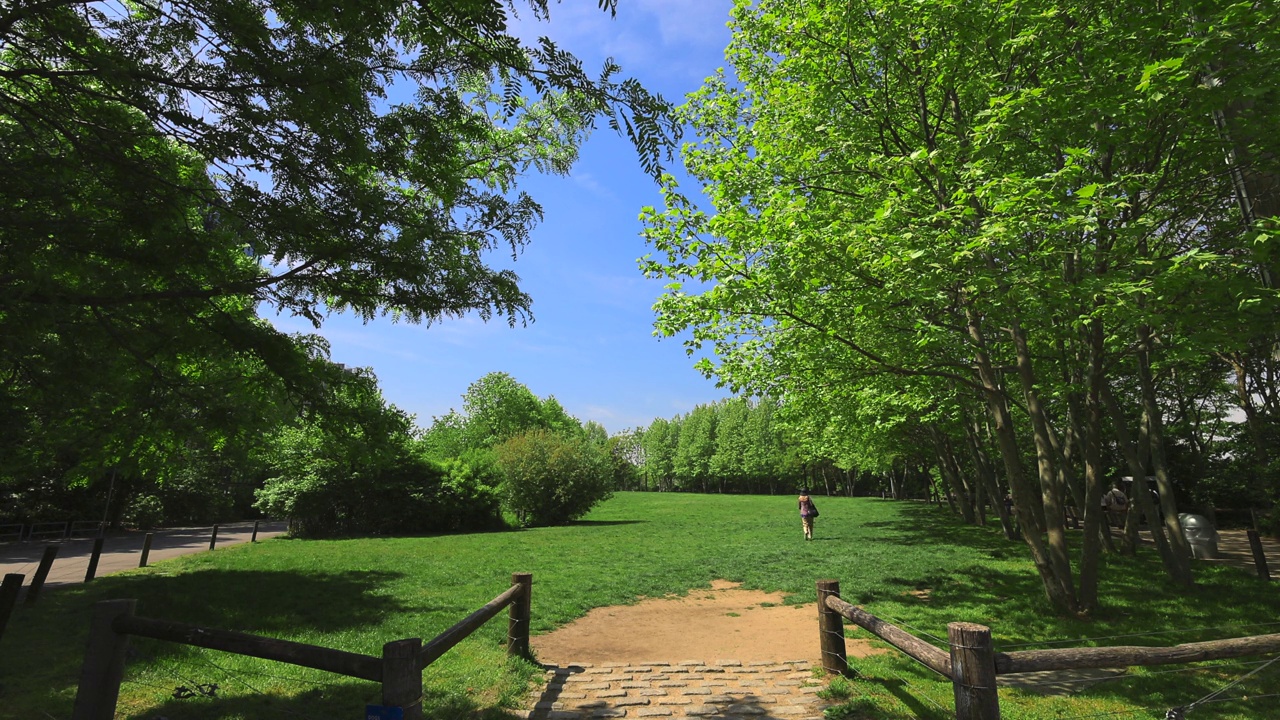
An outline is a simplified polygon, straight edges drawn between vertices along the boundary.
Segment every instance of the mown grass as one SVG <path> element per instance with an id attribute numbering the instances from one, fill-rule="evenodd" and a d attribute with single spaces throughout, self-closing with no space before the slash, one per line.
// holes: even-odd
<path id="1" fill-rule="evenodd" d="M 991 626 L 998 650 L 1044 644 L 1167 644 L 1276 631 L 1277 592 L 1239 569 L 1198 567 L 1198 587 L 1184 594 L 1167 587 L 1152 551 L 1135 558 L 1108 558 L 1101 587 L 1107 605 L 1090 620 L 1062 619 L 1049 612 L 1023 545 L 1006 542 L 996 530 L 965 526 L 935 507 L 870 499 L 821 498 L 816 542 L 803 542 L 791 497 L 621 494 L 574 525 L 512 532 L 430 537 L 307 541 L 280 539 L 203 553 L 47 594 L 34 608 L 18 608 L 0 645 L 0 718 L 69 718 L 91 603 L 104 598 L 138 598 L 138 614 L 279 637 L 377 656 L 386 640 L 433 636 L 507 588 L 511 571 L 534 572 L 533 633 L 546 632 L 595 608 L 704 587 L 717 577 L 741 582 L 748 588 L 787 592 L 791 603 L 813 602 L 815 579 L 838 578 L 845 598 L 944 646 L 947 622 L 970 621 Z M 377 685 L 301 668 L 166 643 L 136 641 L 119 703 L 119 717 L 145 719 L 355 718 L 379 698 Z M 1064 697 L 1044 697 L 1013 690 L 1000 692 L 1005 718 L 1066 718 L 1115 713 L 1117 717 L 1163 717 L 1167 708 L 1196 701 L 1256 666 L 1235 663 L 1204 669 L 1193 666 L 1142 669 Z M 505 623 L 500 617 L 452 651 L 426 671 L 424 706 L 428 718 L 493 717 L 522 697 L 539 669 L 504 659 Z M 951 718 L 951 685 L 895 652 L 856 661 L 858 677 L 837 687 L 844 704 L 828 712 L 831 718 Z M 1211 704 L 1198 711 L 1211 718 L 1262 718 L 1274 698 Z M 1280 692 L 1279 662 L 1227 693 L 1232 697 Z M 174 688 L 216 684 L 216 697 L 173 698 Z"/>

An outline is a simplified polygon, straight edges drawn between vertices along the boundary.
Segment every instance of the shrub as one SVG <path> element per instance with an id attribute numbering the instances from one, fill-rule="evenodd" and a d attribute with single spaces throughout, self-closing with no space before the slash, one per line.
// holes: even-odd
<path id="1" fill-rule="evenodd" d="M 280 435 L 290 435 L 289 441 L 277 444 L 290 448 L 274 457 L 276 473 L 258 492 L 257 508 L 270 515 L 289 518 L 292 534 L 315 537 L 357 534 L 408 534 L 489 529 L 501 524 L 499 505 L 497 471 L 492 459 L 472 453 L 440 464 L 429 459 L 424 450 L 409 443 L 390 443 L 380 453 L 361 456 L 352 453 L 328 456 L 315 441 L 323 438 L 288 429 Z"/>
<path id="2" fill-rule="evenodd" d="M 128 526 L 143 530 L 147 530 L 157 527 L 165 520 L 164 506 L 160 498 L 149 494 L 143 494 L 133 498 L 125 510 L 123 519 Z"/>
<path id="3" fill-rule="evenodd" d="M 433 514 L 439 519 L 441 531 L 465 531 L 497 528 L 503 525 L 500 503 L 501 472 L 492 453 L 488 451 L 466 451 L 461 456 L 441 462 L 445 476 L 433 503 Z"/>
<path id="4" fill-rule="evenodd" d="M 608 453 L 580 433 L 559 434 L 543 429 L 533 429 L 506 441 L 496 447 L 494 453 L 503 477 L 501 489 L 504 508 L 514 514 L 522 526 L 536 526 L 562 523 L 581 517 L 596 504 L 611 495 L 611 468 Z"/>

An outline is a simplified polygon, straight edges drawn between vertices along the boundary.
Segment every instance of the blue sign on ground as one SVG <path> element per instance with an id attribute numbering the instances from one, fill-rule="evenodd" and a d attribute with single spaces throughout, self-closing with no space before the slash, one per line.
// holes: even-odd
<path id="1" fill-rule="evenodd" d="M 395 706 L 366 705 L 366 720 L 403 720 L 404 714 L 403 708 Z"/>

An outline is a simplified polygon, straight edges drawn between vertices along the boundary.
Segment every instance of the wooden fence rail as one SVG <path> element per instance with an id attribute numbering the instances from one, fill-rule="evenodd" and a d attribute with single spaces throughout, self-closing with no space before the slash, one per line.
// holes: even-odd
<path id="1" fill-rule="evenodd" d="M 516 611 L 515 601 L 528 593 L 532 575 L 525 573 L 513 574 L 513 585 L 507 590 L 488 603 L 430 641 L 423 646 L 418 661 L 419 668 L 424 669 L 441 656 L 507 607 L 511 606 L 513 615 Z M 509 638 L 509 652 L 515 654 L 515 643 L 511 643 Z M 528 627 L 526 623 L 521 626 L 527 639 Z M 521 579 L 528 579 L 528 583 L 521 582 Z M 527 654 L 527 649 L 521 654 Z"/>
<path id="2" fill-rule="evenodd" d="M 947 653 L 893 625 L 876 617 L 838 597 L 829 596 L 826 601 L 827 606 L 846 619 L 889 643 L 920 663 L 946 677 L 950 677 L 950 660 Z"/>
<path id="3" fill-rule="evenodd" d="M 1280 652 L 1280 634 L 1263 635 L 1183 644 L 1169 647 L 1127 646 L 1072 648 L 994 653 L 996 672 L 1000 674 L 1039 671 L 1162 665 L 1225 659 Z"/>
<path id="4" fill-rule="evenodd" d="M 512 587 L 424 646 L 419 637 L 387 642 L 380 657 L 232 631 L 206 628 L 179 622 L 135 616 L 136 600 L 107 600 L 95 604 L 72 720 L 112 720 L 123 676 L 128 637 L 137 636 L 218 650 L 327 671 L 382 684 L 382 705 L 402 708 L 404 720 L 421 720 L 422 670 L 509 605 L 511 614 L 508 636 L 508 654 L 528 655 L 529 601 L 532 583 L 531 573 L 514 573 Z"/>
<path id="5" fill-rule="evenodd" d="M 837 580 L 819 580 L 817 586 L 820 603 L 820 630 L 825 669 L 831 672 L 843 671 L 829 666 L 824 659 L 833 652 L 832 643 L 839 643 L 838 654 L 844 658 L 843 627 L 834 625 L 823 617 L 823 607 L 840 617 L 855 624 L 900 650 L 916 661 L 953 681 L 957 720 L 998 720 L 1000 716 L 996 675 L 1038 671 L 1128 667 L 1201 662 L 1280 652 L 1280 633 L 1184 644 L 1168 647 L 1125 646 L 994 652 L 990 629 L 982 625 L 960 622 L 948 624 L 949 653 L 841 599 Z"/>

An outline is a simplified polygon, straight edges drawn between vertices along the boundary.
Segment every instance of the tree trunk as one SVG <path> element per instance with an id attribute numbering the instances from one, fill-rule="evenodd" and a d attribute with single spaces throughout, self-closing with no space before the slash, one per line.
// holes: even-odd
<path id="1" fill-rule="evenodd" d="M 1109 388 L 1104 385 L 1101 397 L 1112 417 L 1118 445 L 1134 479 L 1130 500 L 1131 509 L 1126 524 L 1126 536 L 1132 528 L 1134 536 L 1141 516 L 1148 518 L 1154 541 L 1168 577 L 1177 584 L 1186 584 L 1180 573 L 1180 564 L 1175 560 L 1174 550 L 1170 545 L 1163 525 L 1157 520 L 1158 512 L 1151 500 L 1146 478 L 1146 472 L 1138 452 L 1138 445 L 1133 441 L 1128 429 L 1127 420 Z"/>
<path id="2" fill-rule="evenodd" d="M 1021 457 L 1006 400 L 987 352 L 985 340 L 976 315 L 971 307 L 965 307 L 969 336 L 973 342 L 975 364 L 994 427 L 994 432 L 1004 465 L 1016 512 L 1023 529 L 1023 537 L 1031 551 L 1033 561 L 1041 578 L 1043 587 L 1050 602 L 1059 612 L 1076 613 L 1076 601 L 1072 585 L 1056 573 L 1041 535 L 1043 515 L 1037 512 L 1037 488 L 1027 479 L 1022 467 Z"/>
<path id="3" fill-rule="evenodd" d="M 1175 583 L 1189 587 L 1194 581 L 1190 567 L 1191 549 L 1182 531 L 1177 515 L 1176 501 L 1165 461 L 1162 415 L 1157 402 L 1155 386 L 1150 366 L 1152 344 L 1148 326 L 1141 326 L 1138 331 L 1139 348 L 1138 353 L 1138 376 L 1141 386 L 1142 404 L 1146 422 L 1152 469 L 1156 480 L 1164 526 L 1169 538 L 1177 568 Z"/>
<path id="4" fill-rule="evenodd" d="M 1088 325 L 1089 371 L 1084 422 L 1085 499 L 1083 508 L 1084 530 L 1080 567 L 1080 610 L 1089 613 L 1098 606 L 1099 563 L 1100 559 L 1100 534 L 1105 533 L 1110 540 L 1109 520 L 1102 513 L 1101 502 L 1105 485 L 1105 471 L 1102 465 L 1102 430 L 1103 408 L 1101 394 L 1105 381 L 1103 374 L 1104 335 L 1101 320 L 1093 319 Z"/>
<path id="5" fill-rule="evenodd" d="M 1073 458 L 1073 449 L 1082 433 L 1077 434 L 1078 423 L 1076 419 L 1080 413 L 1077 409 L 1080 399 L 1074 394 L 1068 394 L 1068 419 L 1066 431 L 1068 438 L 1065 443 L 1059 440 L 1051 425 L 1049 429 L 1049 438 L 1055 451 L 1063 484 L 1068 490 L 1078 510 L 1078 517 L 1084 518 L 1085 509 L 1088 505 L 1085 487 L 1076 476 Z M 1102 522 L 1098 526 L 1098 536 L 1101 542 L 1101 546 L 1109 552 L 1116 552 L 1108 526 Z"/>
<path id="6" fill-rule="evenodd" d="M 1065 525 L 1065 511 L 1062 504 L 1063 490 L 1058 481 L 1059 476 L 1053 462 L 1053 449 L 1049 439 L 1048 422 L 1044 408 L 1039 398 L 1025 334 L 1016 320 L 1010 330 L 1015 350 L 1017 372 L 1032 423 L 1038 474 L 1044 514 L 1044 526 L 1047 532 L 1049 558 L 1059 582 L 1069 589 L 1074 585 Z M 1077 613 L 1080 609 L 1077 598 L 1072 611 Z"/>
<path id="7" fill-rule="evenodd" d="M 975 524 L 974 506 L 968 490 L 963 480 L 947 439 L 942 432 L 931 426 L 929 432 L 934 442 L 940 471 L 946 484 L 952 492 L 947 496 L 950 503 L 953 495 L 955 501 L 951 506 L 953 512 L 958 508 L 965 522 L 969 524 Z"/>
<path id="8" fill-rule="evenodd" d="M 986 490 L 986 494 L 997 513 L 1006 538 L 1010 540 L 1016 540 L 1012 520 L 1003 501 L 1003 496 L 996 475 L 991 466 L 978 435 L 978 428 L 969 419 L 966 412 L 965 427 L 970 453 L 979 481 Z"/>

